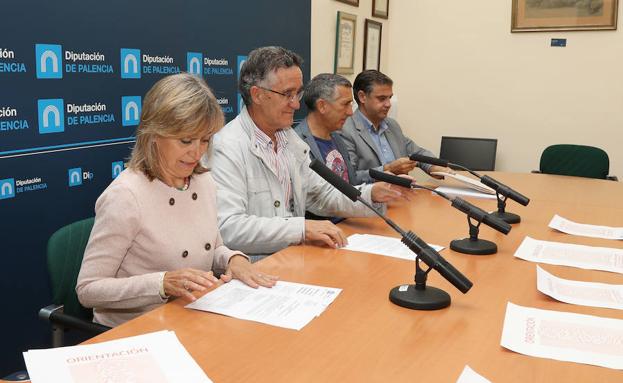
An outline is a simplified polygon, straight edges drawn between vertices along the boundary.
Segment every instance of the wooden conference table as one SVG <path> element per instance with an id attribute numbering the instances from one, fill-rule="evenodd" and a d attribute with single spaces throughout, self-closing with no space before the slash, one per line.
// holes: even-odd
<path id="1" fill-rule="evenodd" d="M 579 222 L 623 227 L 623 184 L 618 182 L 536 174 L 493 173 L 496 177 L 532 199 L 527 208 L 509 200 L 507 210 L 521 215 L 522 221 L 506 236 L 482 225 L 479 237 L 497 242 L 499 250 L 497 254 L 486 256 L 469 256 L 445 249 L 440 253 L 475 284 L 465 296 L 434 271 L 429 274 L 428 285 L 445 289 L 452 297 L 451 307 L 436 311 L 414 311 L 393 305 L 388 299 L 390 289 L 400 284 L 413 283 L 414 263 L 410 261 L 364 253 L 307 246 L 290 247 L 258 263 L 263 271 L 279 275 L 284 280 L 342 288 L 342 293 L 327 310 L 299 332 L 183 308 L 185 302 L 175 301 L 92 339 L 88 343 L 115 339 L 165 329 L 173 330 L 194 358 L 212 380 L 220 382 L 455 382 L 466 364 L 493 382 L 619 382 L 623 380 L 623 372 L 595 366 L 530 357 L 509 351 L 499 345 L 507 301 L 530 307 L 623 319 L 623 311 L 579 306 L 558 302 L 537 291 L 535 264 L 514 258 L 513 253 L 526 234 L 537 239 L 608 247 L 623 248 L 621 241 L 575 237 L 554 231 L 546 226 L 554 214 Z M 412 230 L 429 243 L 448 247 L 450 240 L 468 236 L 468 226 L 464 214 L 450 207 L 448 202 L 425 191 L 418 191 L 414 201 L 397 203 L 389 207 L 389 215 L 406 230 Z M 611 273 L 548 265 L 542 267 L 560 277 L 578 280 L 623 284 L 623 276 Z M 348 234 L 369 233 L 398 236 L 378 218 L 347 219 L 340 226 Z M 491 200 L 470 200 L 485 210 L 495 210 L 496 202 Z"/>

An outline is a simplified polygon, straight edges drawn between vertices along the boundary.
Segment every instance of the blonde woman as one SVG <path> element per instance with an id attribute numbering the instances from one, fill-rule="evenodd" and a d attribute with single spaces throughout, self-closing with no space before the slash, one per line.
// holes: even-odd
<path id="1" fill-rule="evenodd" d="M 210 173 L 200 162 L 213 134 L 223 126 L 223 114 L 211 90 L 201 78 L 185 73 L 163 78 L 157 82 L 144 98 L 140 123 L 136 133 L 137 139 L 128 166 L 107 188 L 97 200 L 95 222 L 85 253 L 76 289 L 80 301 L 85 307 L 94 307 L 94 322 L 113 327 L 167 302 L 170 297 L 182 297 L 191 301 L 195 300 L 192 291 L 204 291 L 218 281 L 212 270 L 226 271 L 220 276 L 223 282 L 236 278 L 253 287 L 274 285 L 277 277 L 256 272 L 245 255 L 224 246 L 217 226 L 216 189 Z"/>

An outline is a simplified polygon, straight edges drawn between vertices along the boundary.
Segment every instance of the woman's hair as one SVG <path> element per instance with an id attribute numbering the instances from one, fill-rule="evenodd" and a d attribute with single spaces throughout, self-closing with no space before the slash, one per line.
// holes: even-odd
<path id="1" fill-rule="evenodd" d="M 142 171 L 151 181 L 155 178 L 162 179 L 162 166 L 156 143 L 156 137 L 169 138 L 183 138 L 200 137 L 206 135 L 211 137 L 215 133 L 223 126 L 224 120 L 223 113 L 214 95 L 204 80 L 199 76 L 186 73 L 182 73 L 161 78 L 146 94 L 142 105 L 141 120 L 136 132 L 136 142 L 127 167 Z M 194 169 L 194 173 L 199 174 L 208 170 L 199 163 Z"/>

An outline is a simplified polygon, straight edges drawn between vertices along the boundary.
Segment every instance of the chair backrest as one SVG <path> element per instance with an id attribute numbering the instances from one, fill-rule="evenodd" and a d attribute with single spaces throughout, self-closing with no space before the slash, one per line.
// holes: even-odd
<path id="1" fill-rule="evenodd" d="M 53 301 L 54 304 L 64 305 L 64 313 L 86 320 L 91 320 L 93 316 L 91 309 L 84 308 L 79 302 L 75 290 L 77 279 L 81 266 L 84 253 L 94 222 L 94 217 L 83 219 L 63 227 L 52 234 L 48 241 L 47 248 L 47 256 L 48 270 L 51 282 Z"/>
<path id="2" fill-rule="evenodd" d="M 609 171 L 609 159 L 607 153 L 602 149 L 595 147 L 582 145 L 562 144 L 548 146 L 541 155 L 540 162 L 540 173 L 575 176 L 602 179 L 607 179 Z"/>
<path id="3" fill-rule="evenodd" d="M 479 171 L 490 171 L 495 170 L 495 166 L 497 143 L 497 139 L 457 137 L 441 136 L 440 158 L 466 167 L 472 170 Z"/>

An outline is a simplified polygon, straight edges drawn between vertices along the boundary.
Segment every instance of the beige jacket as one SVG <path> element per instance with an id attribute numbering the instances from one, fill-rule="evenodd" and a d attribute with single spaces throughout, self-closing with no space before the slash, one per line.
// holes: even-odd
<path id="1" fill-rule="evenodd" d="M 112 182 L 97 200 L 95 208 L 96 214 L 94 226 L 85 253 L 76 289 L 80 302 L 87 307 L 94 307 L 94 321 L 109 326 L 115 326 L 146 312 L 166 302 L 159 294 L 163 272 L 186 268 L 225 270 L 230 257 L 237 253 L 224 246 L 217 226 L 216 195 L 215 184 L 210 174 L 194 175 L 187 190 L 180 191 L 157 180 L 150 182 L 144 174 L 127 168 Z"/>

